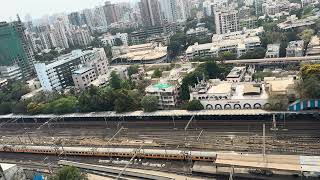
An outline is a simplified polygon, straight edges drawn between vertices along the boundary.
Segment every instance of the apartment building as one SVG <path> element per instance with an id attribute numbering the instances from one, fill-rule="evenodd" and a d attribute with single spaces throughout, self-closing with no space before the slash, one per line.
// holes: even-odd
<path id="1" fill-rule="evenodd" d="M 215 13 L 215 17 L 216 33 L 219 34 L 223 34 L 231 32 L 239 31 L 240 29 L 239 22 L 238 11 L 234 9 L 223 9 L 219 11 L 216 11 Z"/>

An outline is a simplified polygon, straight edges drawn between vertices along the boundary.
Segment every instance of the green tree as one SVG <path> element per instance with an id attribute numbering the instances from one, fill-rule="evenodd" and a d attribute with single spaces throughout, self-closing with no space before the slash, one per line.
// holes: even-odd
<path id="1" fill-rule="evenodd" d="M 122 40 L 120 38 L 116 38 L 114 44 L 116 46 L 122 46 L 123 44 Z"/>
<path id="2" fill-rule="evenodd" d="M 219 56 L 220 60 L 224 61 L 225 60 L 236 60 L 237 58 L 236 54 L 228 51 L 226 52 L 220 53 Z"/>
<path id="3" fill-rule="evenodd" d="M 303 30 L 300 34 L 299 32 L 299 36 L 304 42 L 304 47 L 305 51 L 306 51 L 306 50 L 308 46 L 312 36 L 314 35 L 315 31 L 312 29 L 307 29 Z M 304 55 L 305 53 L 304 51 Z"/>
<path id="4" fill-rule="evenodd" d="M 316 77 L 320 78 L 320 64 L 306 64 L 308 65 L 303 65 L 300 70 L 301 77 L 304 79 L 312 77 Z"/>
<path id="5" fill-rule="evenodd" d="M 156 69 L 155 69 L 152 75 L 152 78 L 160 78 L 162 75 L 162 71 L 158 68 Z"/>
<path id="6" fill-rule="evenodd" d="M 181 32 L 177 32 L 177 33 L 172 36 L 171 36 L 169 45 L 168 46 L 168 52 L 171 57 L 174 57 L 180 54 L 186 48 L 187 44 L 187 38 L 185 34 Z"/>
<path id="7" fill-rule="evenodd" d="M 320 79 L 319 79 L 315 77 L 309 77 L 302 80 L 297 84 L 295 88 L 297 92 L 298 92 L 301 99 L 319 99 L 320 97 Z"/>
<path id="8" fill-rule="evenodd" d="M 132 76 L 130 75 L 137 74 L 139 71 L 139 66 L 137 65 L 132 65 L 127 68 L 129 78 L 130 77 Z"/>
<path id="9" fill-rule="evenodd" d="M 66 166 L 62 168 L 50 179 L 55 180 L 86 180 L 88 179 L 86 174 L 81 172 L 78 168 L 71 166 Z"/>
<path id="10" fill-rule="evenodd" d="M 112 48 L 108 43 L 104 48 L 105 54 L 106 52 L 106 56 L 109 58 L 109 62 L 113 61 L 112 60 L 113 55 L 112 54 Z"/>
<path id="11" fill-rule="evenodd" d="M 257 47 L 259 48 L 255 48 L 253 51 L 249 51 L 244 54 L 242 56 L 241 55 L 239 59 L 260 59 L 265 57 L 266 49 L 261 47 Z"/>
<path id="12" fill-rule="evenodd" d="M 44 113 L 65 114 L 68 113 L 76 112 L 77 110 L 78 105 L 78 101 L 76 97 L 70 96 L 66 96 L 68 97 L 64 97 L 51 102 L 45 105 Z"/>
<path id="13" fill-rule="evenodd" d="M 1 102 L 0 105 L 0 114 L 4 115 L 5 114 L 10 114 L 11 112 L 11 108 L 12 104 L 9 102 Z"/>
<path id="14" fill-rule="evenodd" d="M 204 108 L 204 107 L 199 100 L 193 100 L 189 102 L 188 102 L 186 106 L 186 110 L 190 111 L 194 111 L 203 110 Z"/>
<path id="15" fill-rule="evenodd" d="M 114 71 L 112 71 L 110 77 L 111 75 L 110 82 L 110 87 L 114 89 L 120 89 L 121 87 L 121 80 L 118 74 Z"/>
<path id="16" fill-rule="evenodd" d="M 92 46 L 98 48 L 104 47 L 103 46 L 103 44 L 99 38 L 96 37 L 92 40 L 91 45 Z"/>
<path id="17" fill-rule="evenodd" d="M 157 110 L 158 108 L 158 103 L 159 101 L 157 97 L 155 96 L 144 96 L 141 101 L 141 105 L 142 105 L 144 111 L 147 112 L 152 112 Z"/>
<path id="18" fill-rule="evenodd" d="M 271 106 L 270 109 L 266 109 L 269 110 L 273 110 L 278 111 L 285 110 L 283 111 L 287 110 L 289 101 L 287 96 L 285 95 L 270 95 L 268 98 L 268 103 L 272 105 Z"/>
<path id="19" fill-rule="evenodd" d="M 139 109 L 138 103 L 137 105 L 136 102 L 133 97 L 128 94 L 128 91 L 122 90 L 116 94 L 116 97 L 114 109 L 117 113 L 127 112 L 134 111 L 138 109 Z"/>
<path id="20" fill-rule="evenodd" d="M 26 114 L 27 112 L 27 108 L 28 102 L 24 101 L 19 101 L 15 103 L 12 105 L 12 113 L 19 114 Z"/>

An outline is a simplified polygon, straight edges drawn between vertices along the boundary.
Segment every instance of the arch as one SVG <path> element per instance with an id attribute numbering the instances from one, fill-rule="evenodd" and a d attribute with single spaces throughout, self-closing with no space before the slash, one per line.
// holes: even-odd
<path id="1" fill-rule="evenodd" d="M 234 107 L 234 109 L 241 109 L 241 105 L 239 104 L 235 104 Z"/>
<path id="2" fill-rule="evenodd" d="M 206 109 L 213 109 L 213 106 L 211 104 L 207 104 L 206 107 Z"/>
<path id="3" fill-rule="evenodd" d="M 251 104 L 247 103 L 245 103 L 243 107 L 243 109 L 251 109 L 251 107 L 252 109 Z"/>
<path id="4" fill-rule="evenodd" d="M 218 104 L 216 104 L 215 107 L 215 109 L 222 109 L 222 105 Z"/>
<path id="5" fill-rule="evenodd" d="M 262 107 L 263 106 L 259 103 L 255 103 L 257 104 L 254 104 L 254 109 L 261 109 Z"/>
<path id="6" fill-rule="evenodd" d="M 224 107 L 224 109 L 232 109 L 232 106 L 229 104 L 225 104 Z"/>
<path id="7" fill-rule="evenodd" d="M 263 105 L 264 109 L 268 109 L 266 110 L 271 109 L 272 105 L 270 103 L 266 103 L 265 105 L 264 103 L 264 107 Z"/>
<path id="8" fill-rule="evenodd" d="M 282 106 L 281 103 L 276 103 L 274 106 L 275 109 L 281 109 Z"/>

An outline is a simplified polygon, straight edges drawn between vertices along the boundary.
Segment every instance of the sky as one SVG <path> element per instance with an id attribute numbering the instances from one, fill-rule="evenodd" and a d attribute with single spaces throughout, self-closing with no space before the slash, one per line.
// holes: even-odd
<path id="1" fill-rule="evenodd" d="M 25 17 L 28 13 L 34 19 L 39 18 L 45 15 L 51 15 L 56 13 L 67 12 L 78 11 L 87 8 L 92 8 L 99 5 L 103 5 L 106 0 L 0 0 L 2 1 L 6 1 L 1 3 L 0 10 L 0 21 L 10 21 L 16 19 L 16 14 L 19 14 L 23 21 Z M 137 0 L 110 0 L 115 3 L 118 2 L 132 2 Z"/>

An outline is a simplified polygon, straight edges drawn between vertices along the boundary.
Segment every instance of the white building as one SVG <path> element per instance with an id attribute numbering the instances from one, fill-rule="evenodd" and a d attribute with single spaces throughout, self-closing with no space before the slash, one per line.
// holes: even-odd
<path id="1" fill-rule="evenodd" d="M 116 46 L 112 47 L 113 61 L 114 63 L 123 64 L 143 64 L 160 63 L 165 62 L 167 59 L 167 46 L 162 46 L 161 44 L 155 43 L 145 43 L 147 44 L 142 44 L 130 46 Z"/>
<path id="2" fill-rule="evenodd" d="M 212 38 L 212 43 L 203 44 L 199 44 L 197 43 L 187 48 L 186 53 L 188 59 L 191 59 L 199 57 L 214 57 L 219 55 L 219 53 L 227 51 L 235 53 L 237 57 L 239 57 L 243 54 L 250 50 L 252 50 L 261 45 L 261 43 L 260 39 L 257 35 L 263 32 L 263 28 L 256 28 L 258 29 L 254 29 L 245 31 L 240 31 L 224 34 L 214 34 Z"/>
<path id="3" fill-rule="evenodd" d="M 75 45 L 83 46 L 87 46 L 91 44 L 92 40 L 92 37 L 91 37 L 89 29 L 85 28 L 79 28 L 72 31 L 72 38 L 73 40 Z"/>
<path id="4" fill-rule="evenodd" d="M 217 110 L 228 109 L 260 109 L 269 107 L 270 105 L 268 102 L 268 95 L 265 89 L 265 84 L 247 83 L 238 83 L 222 82 L 219 80 L 214 80 L 208 83 L 203 81 L 193 87 L 190 87 L 190 100 L 199 100 L 203 106 L 207 109 L 213 109 Z"/>
<path id="5" fill-rule="evenodd" d="M 215 13 L 215 17 L 216 33 L 219 34 L 223 34 L 231 32 L 239 31 L 240 30 L 239 23 L 238 11 L 233 9 L 222 9 L 224 10 L 216 11 Z"/>
<path id="6" fill-rule="evenodd" d="M 244 78 L 246 71 L 246 67 L 234 67 L 231 71 L 227 76 L 226 78 L 228 82 L 240 82 L 244 80 Z"/>
<path id="7" fill-rule="evenodd" d="M 289 42 L 289 43 L 286 49 L 286 56 L 289 57 L 301 57 L 303 56 L 304 46 L 304 42 L 303 40 L 299 40 L 297 41 L 293 41 Z"/>
<path id="8" fill-rule="evenodd" d="M 4 87 L 8 84 L 8 80 L 6 79 L 0 78 L 0 88 Z"/>
<path id="9" fill-rule="evenodd" d="M 188 37 L 196 37 L 203 38 L 207 37 L 209 31 L 208 28 L 202 27 L 198 27 L 194 29 L 192 29 L 192 28 L 187 31 L 186 33 Z"/>
<path id="10" fill-rule="evenodd" d="M 75 88 L 83 90 L 87 88 L 93 81 L 97 79 L 97 76 L 94 68 L 92 67 L 82 67 L 79 69 L 75 70 L 72 74 L 73 81 L 75 86 Z"/>
<path id="11" fill-rule="evenodd" d="M 292 15 L 288 17 L 287 17 L 286 21 L 282 22 L 278 24 L 277 25 L 278 28 L 282 30 L 289 30 L 300 27 L 309 26 L 315 24 L 315 21 L 320 17 L 316 16 L 310 16 L 303 19 L 299 19 L 295 16 L 297 15 Z"/>
<path id="12" fill-rule="evenodd" d="M 268 44 L 267 46 L 267 50 L 265 56 L 267 58 L 277 58 L 279 57 L 280 49 L 280 44 Z"/>
<path id="13" fill-rule="evenodd" d="M 103 44 L 105 46 L 109 44 L 111 47 L 115 46 L 116 39 L 120 39 L 122 41 L 123 45 L 124 46 L 128 46 L 128 34 L 126 33 L 117 33 L 116 35 L 106 34 L 101 37 L 101 41 Z"/>
<path id="14" fill-rule="evenodd" d="M 17 65 L 13 65 L 15 66 L 0 66 L 0 77 L 5 78 L 3 79 L 14 80 L 21 80 L 22 78 L 22 73 L 20 67 Z"/>
<path id="15" fill-rule="evenodd" d="M 60 56 L 57 60 L 48 64 L 42 63 L 36 63 L 34 64 L 37 75 L 42 87 L 46 91 L 61 90 L 69 86 L 73 86 L 74 84 L 72 77 L 72 73 L 80 67 L 84 65 L 94 67 L 96 71 L 101 73 L 105 73 L 107 66 L 107 59 L 105 55 L 104 49 L 96 49 L 84 51 L 79 50 L 75 50 L 68 54 Z"/>
<path id="16" fill-rule="evenodd" d="M 159 83 L 157 84 L 151 85 L 146 88 L 145 91 L 147 96 L 155 96 L 157 97 L 159 101 L 158 105 L 158 109 L 173 109 L 175 108 L 177 103 L 179 90 L 176 88 L 178 87 L 170 84 L 163 83 Z"/>

